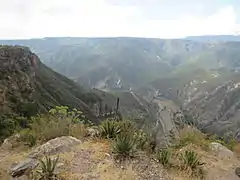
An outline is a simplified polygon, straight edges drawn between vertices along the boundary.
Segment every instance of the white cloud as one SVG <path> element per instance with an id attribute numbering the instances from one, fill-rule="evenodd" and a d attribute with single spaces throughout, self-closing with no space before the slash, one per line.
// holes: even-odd
<path id="1" fill-rule="evenodd" d="M 236 14 L 232 6 L 226 6 L 209 16 L 205 17 L 192 16 L 191 14 L 182 16 L 180 14 L 178 19 L 168 19 L 167 17 L 159 19 L 155 18 L 153 20 L 149 19 L 145 13 L 144 8 L 136 6 L 119 6 L 107 3 L 103 0 L 20 0 L 10 0 L 6 1 L 0 0 L 1 4 L 0 11 L 0 39 L 17 38 L 25 38 L 53 36 L 123 36 L 159 37 L 170 38 L 181 37 L 191 35 L 216 34 L 233 34 L 237 29 L 238 25 L 236 22 Z"/>

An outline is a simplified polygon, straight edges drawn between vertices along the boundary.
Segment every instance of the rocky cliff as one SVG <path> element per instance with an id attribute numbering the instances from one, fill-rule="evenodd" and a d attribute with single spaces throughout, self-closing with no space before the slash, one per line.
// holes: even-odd
<path id="1" fill-rule="evenodd" d="M 63 76 L 53 71 L 40 62 L 39 58 L 26 47 L 16 46 L 0 46 L 0 111 L 2 115 L 17 115 L 30 116 L 35 114 L 38 112 L 43 112 L 50 109 L 52 107 L 58 105 L 66 105 L 78 108 L 85 112 L 91 119 L 95 119 L 93 113 L 88 106 L 88 104 L 97 102 L 97 96 L 86 96 L 87 92 L 70 80 Z"/>

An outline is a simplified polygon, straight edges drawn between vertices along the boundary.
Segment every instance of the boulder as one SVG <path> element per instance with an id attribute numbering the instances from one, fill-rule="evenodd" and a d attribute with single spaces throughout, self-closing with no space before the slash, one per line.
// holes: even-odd
<path id="1" fill-rule="evenodd" d="M 25 172 L 30 172 L 30 171 L 38 166 L 38 162 L 37 159 L 34 159 L 31 158 L 27 159 L 24 161 L 17 164 L 17 165 L 10 169 L 10 173 L 12 177 L 19 177 L 25 174 L 27 173 Z"/>
<path id="2" fill-rule="evenodd" d="M 234 153 L 226 147 L 221 144 L 216 142 L 212 142 L 211 144 L 210 142 L 209 148 L 214 152 L 220 157 L 225 158 L 232 158 L 234 155 Z"/>
<path id="3" fill-rule="evenodd" d="M 71 146 L 72 147 L 81 143 L 81 141 L 73 137 L 69 136 L 61 136 L 63 137 L 58 137 L 49 141 L 46 143 L 36 148 L 31 152 L 28 154 L 28 158 L 12 167 L 9 171 L 12 177 L 19 177 L 23 175 L 37 167 L 38 163 L 38 158 L 40 158 L 44 156 L 53 155 L 71 150 Z"/>
<path id="4" fill-rule="evenodd" d="M 20 138 L 20 134 L 16 134 L 10 137 L 5 139 L 2 144 L 1 147 L 1 149 L 8 150 L 13 148 L 17 146 L 18 146 L 18 142 Z"/>
<path id="5" fill-rule="evenodd" d="M 235 173 L 240 179 L 240 167 L 238 167 L 235 169 Z"/>
<path id="6" fill-rule="evenodd" d="M 36 158 L 41 157 L 45 155 L 52 155 L 69 151 L 71 148 L 72 147 L 81 143 L 82 141 L 74 137 L 70 136 L 61 136 L 63 137 L 58 137 L 49 141 L 46 143 L 38 147 L 31 152 L 29 153 L 28 157 L 31 158 Z"/>
<path id="7" fill-rule="evenodd" d="M 99 130 L 96 128 L 87 128 L 87 136 L 94 137 L 98 137 L 100 134 Z"/>

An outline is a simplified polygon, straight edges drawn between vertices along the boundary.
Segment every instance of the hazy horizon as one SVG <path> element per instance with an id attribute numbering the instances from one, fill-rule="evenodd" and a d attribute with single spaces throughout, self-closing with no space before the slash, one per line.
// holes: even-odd
<path id="1" fill-rule="evenodd" d="M 169 0 L 167 1 L 159 0 L 104 0 L 23 0 L 10 0 L 6 1 L 2 1 L 0 9 L 0 39 L 24 39 L 50 37 L 135 37 L 158 38 L 172 39 L 173 38 L 183 38 L 188 36 L 211 35 L 237 35 L 240 29 L 240 2 L 236 0 L 185 0 L 179 1 Z"/>

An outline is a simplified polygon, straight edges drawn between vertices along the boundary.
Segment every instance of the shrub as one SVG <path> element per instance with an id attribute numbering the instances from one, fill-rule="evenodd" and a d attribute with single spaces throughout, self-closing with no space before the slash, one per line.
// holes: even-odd
<path id="1" fill-rule="evenodd" d="M 85 125 L 83 124 L 77 123 L 79 124 L 73 124 L 70 126 L 70 130 L 69 135 L 74 136 L 72 137 L 81 138 L 79 139 L 86 137 L 88 133 L 88 132 Z"/>
<path id="2" fill-rule="evenodd" d="M 32 123 L 30 126 L 30 128 L 34 134 L 36 134 L 38 139 L 42 141 L 47 141 L 54 138 L 61 136 L 69 135 L 69 130 L 71 123 L 70 119 L 67 118 L 63 119 L 59 119 L 52 115 L 40 115 L 42 116 L 33 117 L 32 119 Z"/>
<path id="3" fill-rule="evenodd" d="M 31 147 L 35 146 L 37 142 L 37 138 L 35 134 L 33 134 L 33 132 L 29 129 L 25 129 L 21 131 L 20 134 L 20 140 L 24 142 L 25 142 L 26 145 L 30 147 Z"/>
<path id="4" fill-rule="evenodd" d="M 199 131 L 193 127 L 187 126 L 189 127 L 185 127 L 182 129 L 181 130 L 179 134 L 179 140 L 175 146 L 175 148 L 181 148 L 189 144 L 193 144 L 198 145 L 205 148 L 208 148 L 209 141 L 207 141 L 206 137 Z"/>
<path id="5" fill-rule="evenodd" d="M 150 141 L 150 139 L 149 135 L 142 130 L 137 131 L 135 132 L 133 137 L 136 143 L 137 148 L 144 150 L 147 146 Z"/>
<path id="6" fill-rule="evenodd" d="M 5 119 L 5 117 L 1 117 L 1 114 L 0 117 L 0 143 L 7 137 L 13 134 L 15 129 L 14 121 L 10 119 Z"/>
<path id="7" fill-rule="evenodd" d="M 121 157 L 124 158 L 133 156 L 134 153 L 136 149 L 135 144 L 135 142 L 132 136 L 126 133 L 120 133 L 116 138 L 113 143 L 113 153 L 117 155 L 117 157 Z"/>
<path id="8" fill-rule="evenodd" d="M 120 133 L 120 129 L 119 125 L 116 121 L 106 120 L 104 122 L 103 120 L 100 126 L 100 131 L 101 137 L 108 138 L 114 138 Z"/>
<path id="9" fill-rule="evenodd" d="M 61 120 L 66 119 L 70 119 L 71 123 L 84 123 L 85 121 L 85 117 L 82 112 L 78 110 L 75 108 L 71 110 L 70 109 L 68 106 L 56 106 L 56 107 L 51 109 L 49 112 L 50 114 L 55 116 L 56 117 Z"/>
<path id="10" fill-rule="evenodd" d="M 165 167 L 169 166 L 170 164 L 171 153 L 169 149 L 165 149 L 157 151 L 156 156 L 157 160 Z"/>
<path id="11" fill-rule="evenodd" d="M 40 180 L 55 180 L 57 178 L 57 174 L 55 172 L 56 166 L 58 162 L 59 158 L 58 156 L 56 159 L 52 159 L 49 157 L 45 156 L 45 161 L 41 159 L 39 160 L 40 166 L 40 170 L 36 172 L 40 175 Z"/>

